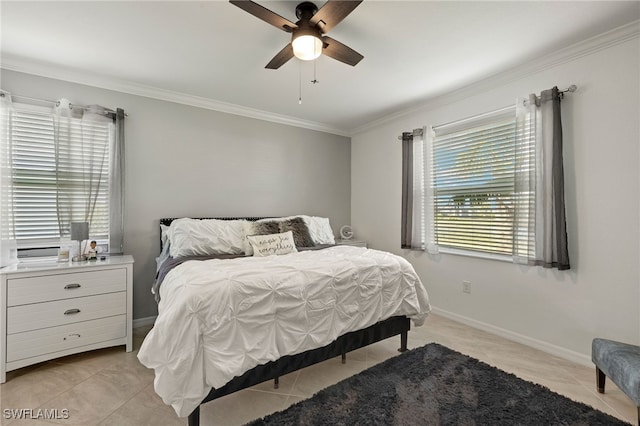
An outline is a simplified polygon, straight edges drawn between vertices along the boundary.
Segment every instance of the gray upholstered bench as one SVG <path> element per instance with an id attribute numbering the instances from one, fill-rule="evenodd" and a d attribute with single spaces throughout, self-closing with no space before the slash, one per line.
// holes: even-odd
<path id="1" fill-rule="evenodd" d="M 592 360 L 596 366 L 597 388 L 599 393 L 604 393 L 605 383 L 606 377 L 613 381 L 623 392 L 633 400 L 638 408 L 638 425 L 640 426 L 640 346 L 633 345 L 599 338 L 595 338 L 592 343 Z"/>

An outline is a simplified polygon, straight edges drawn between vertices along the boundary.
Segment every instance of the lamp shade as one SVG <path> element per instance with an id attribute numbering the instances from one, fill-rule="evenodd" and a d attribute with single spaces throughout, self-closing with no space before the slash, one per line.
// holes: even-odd
<path id="1" fill-rule="evenodd" d="M 83 241 L 89 238 L 89 222 L 71 222 L 71 240 Z"/>

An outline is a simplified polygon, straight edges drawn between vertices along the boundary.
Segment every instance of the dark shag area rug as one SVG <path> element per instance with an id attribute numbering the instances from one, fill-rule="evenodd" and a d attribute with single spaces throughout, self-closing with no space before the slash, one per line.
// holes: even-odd
<path id="1" fill-rule="evenodd" d="M 475 425 L 629 425 L 624 422 L 582 403 L 575 402 L 544 387 L 524 380 L 477 360 L 440 345 L 433 343 L 420 348 L 408 351 L 340 382 L 319 392 L 309 399 L 300 402 L 286 409 L 250 423 L 252 425 Z"/>

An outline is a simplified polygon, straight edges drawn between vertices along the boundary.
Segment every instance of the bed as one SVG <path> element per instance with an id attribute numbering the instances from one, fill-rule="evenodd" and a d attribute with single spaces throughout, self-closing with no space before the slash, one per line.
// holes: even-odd
<path id="1" fill-rule="evenodd" d="M 410 264 L 403 258 L 384 252 L 364 248 L 331 244 L 333 236 L 327 220 L 305 216 L 273 219 L 247 218 L 161 219 L 163 253 L 171 241 L 171 256 L 159 262 L 158 279 L 154 286 L 159 312 L 155 325 L 143 342 L 138 357 L 144 365 L 155 370 L 155 392 L 182 417 L 188 417 L 188 425 L 198 425 L 200 404 L 268 380 L 275 380 L 276 387 L 280 376 L 339 355 L 344 359 L 347 352 L 393 336 L 400 335 L 400 351 L 406 350 L 410 320 L 421 326 L 430 309 L 427 293 Z M 296 226 L 278 234 L 251 233 L 261 228 L 282 230 L 293 222 Z M 216 253 L 204 253 L 213 245 L 220 248 Z M 217 240 L 205 240 L 215 233 Z M 195 229 L 205 225 L 213 228 Z M 245 254 L 253 249 L 252 257 Z"/>

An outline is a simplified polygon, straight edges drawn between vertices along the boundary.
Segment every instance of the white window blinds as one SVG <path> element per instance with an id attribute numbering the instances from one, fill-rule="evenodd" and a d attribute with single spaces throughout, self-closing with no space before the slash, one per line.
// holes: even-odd
<path id="1" fill-rule="evenodd" d="M 15 237 L 19 248 L 45 247 L 58 245 L 61 237 L 69 237 L 69 223 L 77 221 L 90 221 L 90 239 L 109 240 L 109 149 L 115 133 L 113 121 L 100 117 L 86 117 L 82 118 L 62 117 L 52 113 L 50 109 L 39 108 L 27 105 L 14 104 L 11 120 L 11 186 L 14 216 L 13 224 Z"/>
<path id="2" fill-rule="evenodd" d="M 430 178 L 433 206 L 433 241 L 437 246 L 511 256 L 513 252 L 514 206 L 515 113 L 513 107 L 488 114 L 434 128 Z"/>

